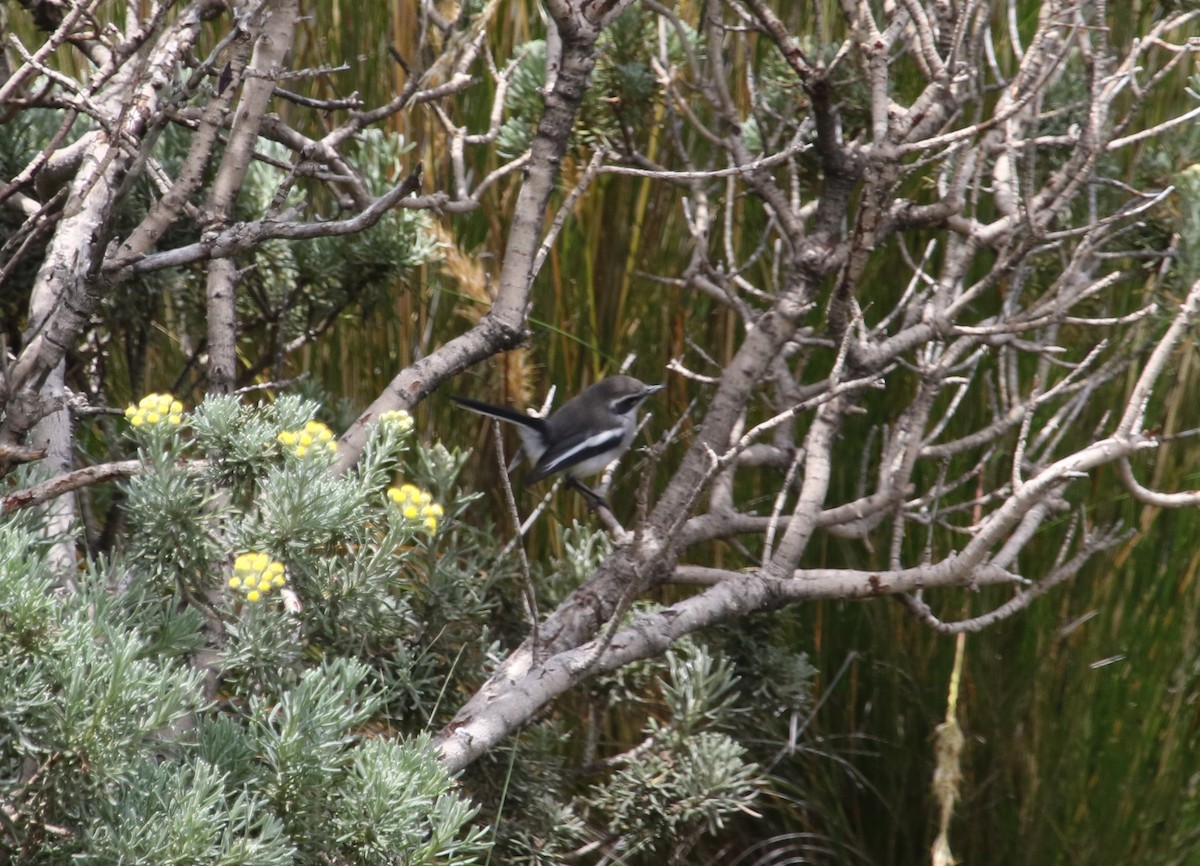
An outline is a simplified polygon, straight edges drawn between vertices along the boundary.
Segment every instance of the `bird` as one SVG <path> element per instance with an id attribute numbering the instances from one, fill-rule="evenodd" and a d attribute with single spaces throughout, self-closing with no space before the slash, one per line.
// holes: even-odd
<path id="1" fill-rule="evenodd" d="M 632 443 L 637 427 L 637 410 L 647 398 L 663 389 L 665 385 L 648 385 L 631 376 L 619 375 L 606 378 L 590 386 L 545 418 L 525 415 L 510 409 L 455 395 L 451 399 L 468 410 L 515 425 L 523 445 L 514 462 L 523 454 L 534 465 L 525 478 L 525 484 L 534 483 L 556 473 L 563 472 L 568 484 L 584 495 L 590 508 L 608 507 L 607 502 L 579 480 L 598 473 L 624 453 Z"/>

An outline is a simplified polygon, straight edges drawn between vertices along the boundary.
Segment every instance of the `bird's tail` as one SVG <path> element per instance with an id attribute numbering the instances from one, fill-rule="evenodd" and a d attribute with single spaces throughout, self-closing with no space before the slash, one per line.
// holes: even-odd
<path id="1" fill-rule="evenodd" d="M 523 457 L 529 457 L 534 463 L 545 449 L 546 424 L 544 419 L 522 414 L 510 409 L 459 396 L 451 395 L 452 400 L 465 408 L 482 415 L 515 424 L 523 444 L 513 456 L 507 467 L 509 474 L 520 463 Z"/>
<path id="2" fill-rule="evenodd" d="M 450 399 L 467 409 L 480 414 L 518 425 L 522 427 L 540 432 L 544 431 L 544 420 L 523 414 L 507 408 L 493 405 L 461 396 L 451 395 Z"/>

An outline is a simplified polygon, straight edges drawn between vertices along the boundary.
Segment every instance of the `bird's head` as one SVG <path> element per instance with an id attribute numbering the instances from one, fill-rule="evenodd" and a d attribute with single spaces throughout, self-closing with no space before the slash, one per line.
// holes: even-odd
<path id="1" fill-rule="evenodd" d="M 620 375 L 604 379 L 593 386 L 595 396 L 607 402 L 612 412 L 618 415 L 623 416 L 634 413 L 646 398 L 662 390 L 665 385 L 646 385 L 636 378 Z"/>

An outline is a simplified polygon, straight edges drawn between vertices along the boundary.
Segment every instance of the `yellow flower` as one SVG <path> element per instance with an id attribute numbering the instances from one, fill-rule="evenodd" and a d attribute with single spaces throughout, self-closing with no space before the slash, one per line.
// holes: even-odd
<path id="1" fill-rule="evenodd" d="M 405 484 L 398 488 L 396 487 L 389 488 L 387 495 L 391 501 L 401 505 L 409 503 L 420 503 L 423 495 L 427 495 L 414 485 L 410 484 Z"/>
<path id="2" fill-rule="evenodd" d="M 401 515 L 408 520 L 420 520 L 425 529 L 432 533 L 436 531 L 440 518 L 445 514 L 442 505 L 432 502 L 432 495 L 412 484 L 405 483 L 399 487 L 392 487 L 387 490 L 387 498 L 400 508 Z"/>
<path id="3" fill-rule="evenodd" d="M 332 439 L 332 432 L 325 424 L 315 421 L 308 421 L 304 428 L 304 432 L 315 439 L 321 442 L 326 442 Z"/>
<path id="4" fill-rule="evenodd" d="M 282 431 L 277 436 L 277 440 L 287 448 L 290 448 L 295 456 L 303 458 L 311 453 L 336 452 L 337 446 L 333 433 L 325 424 L 317 421 L 309 421 L 299 430 Z"/>
<path id="5" fill-rule="evenodd" d="M 423 506 L 420 513 L 423 519 L 423 524 L 430 533 L 435 533 L 440 519 L 443 515 L 444 511 L 441 505 L 436 503 L 431 503 Z"/>
<path id="6" fill-rule="evenodd" d="M 135 405 L 128 406 L 123 413 L 133 427 L 163 424 L 177 426 L 183 422 L 183 404 L 168 393 L 161 394 L 153 393 L 144 397 Z"/>
<path id="7" fill-rule="evenodd" d="M 267 553 L 260 551 L 250 551 L 239 554 L 234 561 L 234 573 L 227 583 L 232 588 L 241 590 L 249 602 L 257 602 L 273 588 L 281 588 L 286 584 L 285 565 L 281 562 L 272 560 Z"/>
<path id="8" fill-rule="evenodd" d="M 396 428 L 403 432 L 409 432 L 413 427 L 413 420 L 411 415 L 407 412 L 403 410 L 391 410 L 381 414 L 380 418 L 380 422 Z"/>

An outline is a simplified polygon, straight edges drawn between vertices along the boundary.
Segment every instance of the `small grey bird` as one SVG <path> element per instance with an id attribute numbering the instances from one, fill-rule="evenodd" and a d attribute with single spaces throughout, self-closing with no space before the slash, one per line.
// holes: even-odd
<path id="1" fill-rule="evenodd" d="M 664 385 L 647 385 L 634 378 L 621 375 L 604 379 L 589 387 L 545 418 L 532 417 L 509 409 L 458 396 L 450 397 L 457 403 L 477 413 L 515 424 L 522 441 L 522 452 L 534 464 L 525 481 L 531 484 L 557 472 L 563 472 L 569 485 L 576 488 L 588 499 L 591 508 L 608 503 L 578 479 L 598 473 L 628 449 L 636 433 L 638 409 L 647 397 L 663 389 Z"/>

